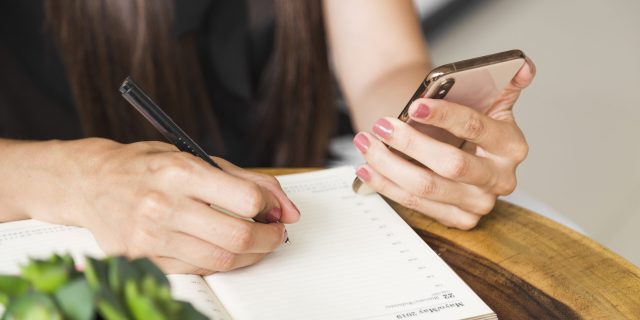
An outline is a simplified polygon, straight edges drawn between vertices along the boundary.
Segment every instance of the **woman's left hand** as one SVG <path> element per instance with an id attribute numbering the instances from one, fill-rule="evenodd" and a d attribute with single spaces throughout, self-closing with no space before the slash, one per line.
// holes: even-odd
<path id="1" fill-rule="evenodd" d="M 363 132 L 358 133 L 353 142 L 368 162 L 357 170 L 357 175 L 376 191 L 405 206 L 420 212 L 437 220 L 444 225 L 465 230 L 475 227 L 481 218 L 493 209 L 497 196 L 510 194 L 516 187 L 516 167 L 527 157 L 528 147 L 523 134 L 516 124 L 512 109 L 521 91 L 530 84 L 535 74 L 535 67 L 529 59 L 492 105 L 488 114 L 483 114 L 471 108 L 442 100 L 418 99 L 411 104 L 410 111 L 411 119 L 418 123 L 439 127 L 466 141 L 461 149 L 439 141 L 422 133 L 412 126 L 394 118 L 381 118 L 373 126 L 374 135 Z M 391 151 L 385 144 L 403 153 L 422 165 L 410 161 Z"/>

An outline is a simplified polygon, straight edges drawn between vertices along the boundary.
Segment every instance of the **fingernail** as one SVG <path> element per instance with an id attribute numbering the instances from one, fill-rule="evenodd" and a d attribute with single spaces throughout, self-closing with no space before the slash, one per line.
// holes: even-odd
<path id="1" fill-rule="evenodd" d="M 363 167 L 361 167 L 356 170 L 356 172 L 357 176 L 362 180 L 366 182 L 368 182 L 370 179 L 370 175 L 367 169 Z"/>
<path id="2" fill-rule="evenodd" d="M 285 238 L 284 243 L 289 243 L 290 241 L 288 236 L 288 232 L 285 227 Z"/>
<path id="3" fill-rule="evenodd" d="M 298 211 L 299 215 L 301 215 L 301 211 L 299 209 L 295 204 L 296 203 L 292 202 L 291 203 L 296 210 Z"/>
<path id="4" fill-rule="evenodd" d="M 430 109 L 426 104 L 420 103 L 415 108 L 411 115 L 415 118 L 423 119 L 424 118 L 428 117 L 430 113 Z"/>
<path id="5" fill-rule="evenodd" d="M 266 221 L 269 223 L 274 223 L 279 221 L 280 220 L 282 211 L 281 208 L 277 207 L 273 207 L 266 215 Z"/>
<path id="6" fill-rule="evenodd" d="M 360 152 L 361 153 L 365 153 L 368 149 L 370 143 L 368 139 L 364 134 L 360 133 L 359 133 L 354 137 L 353 142 L 356 147 Z"/>
<path id="7" fill-rule="evenodd" d="M 387 120 L 383 118 L 381 118 L 375 123 L 373 127 L 373 131 L 378 135 L 385 139 L 387 139 L 391 137 L 393 132 L 393 127 L 391 123 Z"/>
<path id="8" fill-rule="evenodd" d="M 527 56 L 526 55 L 525 60 L 527 63 L 529 65 L 531 74 L 534 75 L 536 74 L 536 67 L 532 60 Z"/>

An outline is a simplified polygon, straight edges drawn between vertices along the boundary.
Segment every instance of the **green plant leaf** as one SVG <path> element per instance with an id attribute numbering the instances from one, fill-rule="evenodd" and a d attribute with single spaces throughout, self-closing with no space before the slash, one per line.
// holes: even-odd
<path id="1" fill-rule="evenodd" d="M 92 319 L 94 314 L 94 296 L 86 280 L 87 279 L 80 278 L 68 283 L 58 289 L 54 295 L 55 300 L 66 317 L 72 320 L 79 320 Z"/>
<path id="2" fill-rule="evenodd" d="M 165 315 L 159 307 L 155 305 L 151 297 L 145 296 L 141 293 L 138 286 L 135 281 L 129 280 L 125 282 L 124 292 L 126 304 L 135 319 L 160 319 L 158 320 L 167 319 L 167 315 Z"/>
<path id="3" fill-rule="evenodd" d="M 181 309 L 181 305 L 180 305 L 179 301 L 173 300 L 172 299 L 168 300 L 160 300 L 156 299 L 156 303 L 163 313 L 167 315 L 173 319 L 177 317 L 175 315 L 179 313 Z"/>
<path id="4" fill-rule="evenodd" d="M 84 278 L 84 274 L 76 269 L 76 265 L 74 260 L 73 259 L 70 255 L 65 255 L 60 258 L 61 259 L 61 263 L 66 266 L 69 272 L 69 276 L 70 280 L 74 280 L 80 278 Z"/>
<path id="5" fill-rule="evenodd" d="M 70 269 L 75 269 L 74 266 L 74 262 L 71 256 L 67 254 L 63 255 L 59 255 L 55 254 L 44 261 L 50 262 L 48 263 L 54 265 L 59 265 L 64 266 Z"/>
<path id="6" fill-rule="evenodd" d="M 106 286 L 108 284 L 107 275 L 107 267 L 106 262 L 101 261 L 90 257 L 86 257 L 85 262 L 85 277 L 90 288 L 95 292 L 99 292 L 102 285 Z"/>
<path id="7" fill-rule="evenodd" d="M 165 301 L 169 301 L 173 300 L 173 297 L 171 295 L 170 287 L 163 286 L 159 288 L 158 288 L 156 293 L 156 297 L 161 300 Z"/>
<path id="8" fill-rule="evenodd" d="M 128 320 L 129 318 L 118 310 L 114 308 L 114 306 L 108 303 L 104 302 L 98 302 L 97 304 L 100 314 L 104 319 L 109 320 Z"/>
<path id="9" fill-rule="evenodd" d="M 0 275 L 0 292 L 8 296 L 16 296 L 25 293 L 29 289 L 30 285 L 29 281 L 19 276 L 7 275 Z"/>
<path id="10" fill-rule="evenodd" d="M 0 276 L 0 302 L 7 305 L 7 311 L 0 319 L 56 319 L 87 320 L 97 317 L 109 320 L 144 319 L 207 319 L 189 303 L 173 300 L 168 279 L 150 260 L 143 258 L 130 261 L 122 257 L 112 257 L 101 260 L 86 257 L 85 273 L 78 272 L 71 257 L 67 255 L 63 256 L 54 255 L 44 260 L 34 260 L 22 268 L 23 277 L 13 276 Z"/>
<path id="11" fill-rule="evenodd" d="M 176 319 L 193 320 L 204 320 L 208 319 L 206 316 L 193 307 L 193 305 L 187 302 L 185 302 L 179 301 L 180 307 L 179 311 L 172 318 Z"/>
<path id="12" fill-rule="evenodd" d="M 155 278 L 156 282 L 162 286 L 170 287 L 170 285 L 168 280 L 164 273 L 152 262 L 146 258 L 139 258 L 132 261 L 132 263 L 137 269 L 140 273 L 145 275 L 149 275 Z"/>
<path id="13" fill-rule="evenodd" d="M 43 293 L 35 292 L 28 292 L 13 299 L 8 306 L 2 318 L 8 320 L 18 319 L 41 320 L 62 320 L 63 316 L 57 308 L 55 304 L 50 297 Z"/>
<path id="14" fill-rule="evenodd" d="M 114 295 L 112 291 L 107 287 L 102 287 L 96 294 L 96 304 L 100 314 L 104 318 L 108 320 L 112 320 L 131 319 L 120 299 L 123 296 L 118 296 Z"/>
<path id="15" fill-rule="evenodd" d="M 114 293 L 118 294 L 122 294 L 124 284 L 127 279 L 136 279 L 140 277 L 140 273 L 126 258 L 122 257 L 114 257 L 109 261 L 108 270 L 108 276 L 109 286 Z"/>
<path id="16" fill-rule="evenodd" d="M 153 276 L 149 275 L 144 275 L 139 283 L 140 285 L 142 294 L 146 296 L 157 297 L 159 298 L 159 290 L 160 286 L 156 281 L 156 280 Z"/>
<path id="17" fill-rule="evenodd" d="M 24 278 L 31 282 L 32 286 L 38 291 L 46 293 L 52 293 L 59 287 L 69 280 L 69 269 L 64 265 L 58 264 L 55 262 L 39 260 L 34 260 L 21 268 L 21 273 Z"/>

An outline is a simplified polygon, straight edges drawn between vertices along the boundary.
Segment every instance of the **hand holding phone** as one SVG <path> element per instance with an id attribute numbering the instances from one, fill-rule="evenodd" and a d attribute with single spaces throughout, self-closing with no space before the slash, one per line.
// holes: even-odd
<path id="1" fill-rule="evenodd" d="M 433 218 L 446 225 L 462 229 L 474 228 L 482 216 L 491 211 L 498 195 L 506 195 L 514 190 L 516 183 L 515 170 L 527 155 L 528 147 L 523 134 L 516 124 L 512 109 L 521 92 L 534 79 L 535 67 L 520 51 L 516 50 L 464 61 L 437 68 L 429 74 L 403 110 L 398 118 L 383 117 L 374 124 L 372 132 L 359 132 L 354 139 L 354 143 L 367 162 L 356 170 L 359 179 L 354 182 L 354 189 L 360 193 L 367 192 L 366 187 L 378 192 L 390 199 Z"/>
<path id="2" fill-rule="evenodd" d="M 420 98 L 442 99 L 472 108 L 486 114 L 500 93 L 512 79 L 525 62 L 525 54 L 519 50 L 511 50 L 503 52 L 443 65 L 430 71 L 398 116 L 402 122 L 413 123 L 408 113 L 412 102 Z M 460 147 L 465 141 L 441 128 L 427 125 L 422 125 L 420 131 L 443 142 Z M 353 190 L 357 193 L 366 194 L 374 191 L 368 187 L 360 179 L 356 178 L 353 183 Z"/>

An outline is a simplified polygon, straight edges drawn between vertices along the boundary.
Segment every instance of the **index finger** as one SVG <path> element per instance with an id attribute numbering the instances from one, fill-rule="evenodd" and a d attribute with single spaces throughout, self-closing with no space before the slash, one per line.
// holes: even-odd
<path id="1" fill-rule="evenodd" d="M 432 125 L 443 129 L 451 133 L 457 137 L 476 144 L 489 151 L 495 153 L 503 152 L 502 148 L 512 144 L 506 143 L 509 139 L 513 139 L 512 128 L 507 124 L 483 114 L 474 109 L 441 99 L 431 99 L 421 98 L 413 102 L 410 108 L 412 120 L 422 123 Z"/>
<path id="2" fill-rule="evenodd" d="M 280 223 L 263 224 L 237 218 L 217 211 L 202 203 L 193 201 L 185 203 L 173 217 L 171 223 L 176 231 L 186 233 L 234 253 L 264 253 L 274 251 L 286 240 L 285 226 Z"/>
<path id="3" fill-rule="evenodd" d="M 272 222 L 279 221 L 280 206 L 276 198 L 269 192 L 254 182 L 239 178 L 213 167 L 201 159 L 183 152 L 176 155 L 184 159 L 188 159 L 187 163 L 172 162 L 170 166 L 164 168 L 164 174 L 171 176 L 170 180 L 178 183 L 180 185 L 171 185 L 173 192 L 180 192 L 187 196 L 207 204 L 211 204 L 243 218 L 257 218 L 263 220 L 269 220 L 265 217 L 270 214 L 278 215 Z"/>
<path id="4" fill-rule="evenodd" d="M 288 197 L 283 190 L 279 182 L 275 177 L 268 175 L 262 175 L 251 171 L 245 170 L 221 158 L 215 158 L 215 161 L 221 166 L 224 171 L 242 179 L 254 181 L 263 188 L 269 197 L 275 197 L 274 203 L 276 203 L 280 206 L 281 212 L 279 222 L 286 223 L 288 224 L 297 222 L 300 218 L 300 213 L 298 209 Z"/>

